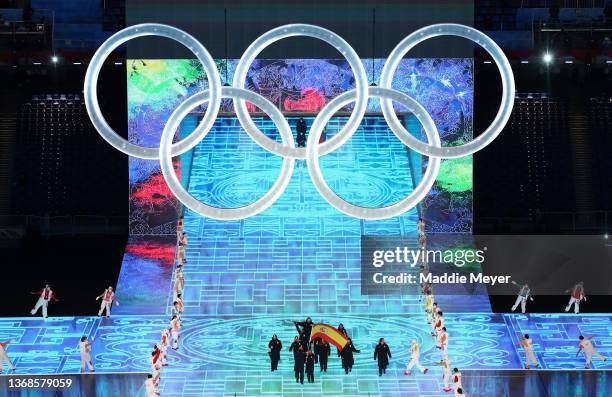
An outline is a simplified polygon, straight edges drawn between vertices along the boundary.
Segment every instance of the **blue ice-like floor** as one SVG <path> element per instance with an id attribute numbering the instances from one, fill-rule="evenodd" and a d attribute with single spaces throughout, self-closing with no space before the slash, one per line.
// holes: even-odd
<path id="1" fill-rule="evenodd" d="M 406 236 L 415 234 L 418 215 L 416 209 L 394 218 L 377 221 L 364 221 L 347 216 L 336 210 L 321 198 L 310 179 L 305 163 L 298 161 L 289 185 L 278 201 L 260 215 L 239 221 L 217 221 L 202 217 L 188 210 L 185 214 L 185 228 L 189 241 L 186 255 L 184 300 L 190 314 L 235 315 L 294 313 L 327 314 L 400 314 L 420 311 L 420 306 L 414 297 L 361 296 L 360 255 L 360 239 L 362 235 Z M 410 193 L 421 177 L 421 156 L 414 156 L 391 132 L 382 116 L 366 117 L 353 137 L 337 151 L 321 158 L 321 168 L 332 189 L 348 201 L 363 206 L 376 207 L 395 203 Z M 183 170 L 190 193 L 208 204 L 223 207 L 236 207 L 252 202 L 265 193 L 278 174 L 281 160 L 258 146 L 243 132 L 236 118 L 220 118 L 207 136 L 194 150 L 192 160 Z M 446 311 L 490 311 L 488 296 L 481 294 L 461 298 L 440 294 L 436 298 Z M 275 136 L 272 122 L 257 118 L 257 126 L 269 136 Z M 346 117 L 333 118 L 328 127 L 330 136 L 346 122 Z M 193 129 L 193 124 L 182 127 L 189 132 Z M 168 296 L 168 314 L 172 299 Z"/>
<path id="2" fill-rule="evenodd" d="M 356 364 L 352 375 L 344 376 L 337 356 L 330 357 L 329 372 L 318 379 L 317 384 L 303 387 L 294 384 L 291 354 L 286 350 L 296 332 L 285 315 L 216 317 L 210 316 L 186 316 L 179 351 L 171 353 L 170 366 L 164 368 L 162 378 L 162 396 L 179 396 L 258 395 L 266 395 L 265 390 L 280 390 L 287 395 L 310 395 L 301 391 L 333 395 L 339 390 L 347 396 L 368 395 L 403 396 L 414 395 L 441 396 L 440 369 L 432 364 L 441 358 L 428 331 L 423 314 L 380 316 L 360 316 L 347 314 L 316 318 L 334 324 L 343 321 L 362 354 L 356 354 Z M 98 372 L 148 372 L 147 357 L 161 330 L 169 322 L 166 316 L 118 316 L 105 319 L 91 317 L 69 318 L 16 318 L 0 320 L 0 340 L 17 339 L 7 350 L 20 374 L 74 373 L 79 371 L 78 339 L 83 335 L 94 337 L 93 358 Z M 482 369 L 516 369 L 522 367 L 524 356 L 515 346 L 518 335 L 528 333 L 533 337 L 535 353 L 544 369 L 582 369 L 585 357 L 575 358 L 579 334 L 595 335 L 594 345 L 605 356 L 612 357 L 612 315 L 507 315 L 475 313 L 448 315 L 447 324 L 450 333 L 449 352 L 453 365 L 465 370 Z M 432 369 L 430 374 L 407 377 L 402 374 L 408 358 L 409 342 L 414 338 L 420 340 L 423 348 L 422 363 Z M 393 355 L 388 373 L 382 379 L 377 376 L 376 364 L 372 359 L 373 348 L 378 338 L 385 336 Z M 266 347 L 271 333 L 277 333 L 285 345 L 278 373 L 270 373 Z M 612 369 L 610 361 L 604 363 L 594 359 L 594 369 Z"/>
<path id="3" fill-rule="evenodd" d="M 433 364 L 441 359 L 416 296 L 374 298 L 360 295 L 359 258 L 359 238 L 365 234 L 406 236 L 415 232 L 416 210 L 388 221 L 364 222 L 340 214 L 319 197 L 305 170 L 298 164 L 285 194 L 276 204 L 259 216 L 237 222 L 218 222 L 186 212 L 185 228 L 190 238 L 187 253 L 184 326 L 178 352 L 171 352 L 170 365 L 162 371 L 161 396 L 442 396 L 441 369 Z M 121 307 L 120 315 L 107 319 L 91 317 L 69 318 L 22 318 L 0 319 L 0 341 L 16 339 L 7 349 L 20 374 L 75 373 L 80 367 L 78 340 L 82 335 L 93 337 L 93 359 L 99 372 L 140 372 L 149 370 L 148 358 L 153 344 L 158 342 L 162 328 L 168 326 L 170 295 L 168 283 L 158 284 L 158 276 L 142 291 Z M 533 337 L 535 352 L 544 369 L 581 369 L 585 359 L 575 357 L 579 334 L 595 335 L 594 344 L 603 355 L 612 356 L 612 315 L 491 315 L 487 296 L 439 297 L 449 332 L 449 354 L 453 365 L 465 370 L 511 370 L 523 367 L 523 354 L 516 346 L 518 335 L 528 333 Z M 410 192 L 418 173 L 411 169 L 408 154 L 378 118 L 369 118 L 347 146 L 322 162 L 326 178 L 342 196 L 362 205 L 387 205 Z M 191 193 L 213 205 L 241 206 L 259 196 L 278 173 L 279 160 L 257 148 L 232 122 L 217 127 L 196 147 L 188 180 Z M 315 320 L 332 324 L 344 323 L 361 353 L 356 355 L 356 364 L 351 375 L 344 375 L 337 357 L 331 355 L 328 373 L 322 376 L 316 371 L 316 384 L 302 386 L 295 384 L 288 347 L 296 331 L 287 320 L 300 320 L 311 314 Z M 428 375 L 403 376 L 409 344 L 414 337 L 422 342 L 422 363 L 432 368 Z M 387 374 L 379 378 L 372 355 L 375 342 L 385 336 L 393 355 Z M 285 345 L 278 373 L 269 372 L 266 342 L 276 332 Z M 122 273 L 124 289 L 117 294 L 139 291 L 139 263 L 136 259 Z M 163 298 L 152 303 L 145 300 L 147 314 L 159 307 L 159 314 L 145 316 L 142 297 L 151 290 Z M 468 396 L 505 395 L 486 391 L 486 395 L 468 389 Z M 594 362 L 594 369 L 611 368 L 610 363 Z M 130 251 L 130 255 L 144 255 L 140 245 Z M 364 139 L 369 132 L 377 138 Z"/>

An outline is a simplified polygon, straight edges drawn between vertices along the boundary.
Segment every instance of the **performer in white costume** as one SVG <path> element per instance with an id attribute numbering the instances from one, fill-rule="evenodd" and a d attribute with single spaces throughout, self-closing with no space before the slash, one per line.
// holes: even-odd
<path id="1" fill-rule="evenodd" d="M 430 289 L 426 291 L 424 308 L 426 313 L 427 313 L 428 319 L 428 323 L 430 323 L 430 319 L 431 313 L 433 309 L 434 299 L 431 288 L 428 288 Z"/>
<path id="2" fill-rule="evenodd" d="M 516 301 L 512 307 L 512 311 L 515 311 L 519 304 L 521 305 L 521 312 L 524 314 L 526 311 L 527 298 L 533 301 L 533 299 L 531 296 L 531 292 L 528 284 L 520 285 L 517 282 L 513 281 L 511 282 L 519 288 L 519 292 Z"/>
<path id="3" fill-rule="evenodd" d="M 170 326 L 172 338 L 172 349 L 174 350 L 178 350 L 178 345 L 179 333 L 181 326 L 180 320 L 178 316 L 174 315 L 170 323 Z"/>
<path id="4" fill-rule="evenodd" d="M 180 278 L 184 280 L 183 265 L 180 263 L 179 263 L 176 268 L 175 272 L 175 276 L 177 279 Z"/>
<path id="5" fill-rule="evenodd" d="M 521 337 L 521 341 L 517 344 L 523 347 L 525 351 L 526 359 L 526 363 L 525 368 L 530 370 L 531 366 L 532 361 L 535 366 L 539 366 L 537 359 L 534 354 L 533 349 L 533 343 L 528 334 Z"/>
<path id="6" fill-rule="evenodd" d="M 152 373 L 147 375 L 147 379 L 145 382 L 146 393 L 146 397 L 158 397 L 159 395 L 155 390 L 155 386 Z"/>
<path id="7" fill-rule="evenodd" d="M 432 333 L 432 336 L 436 336 L 436 338 L 444 326 L 444 323 L 443 312 L 439 310 L 438 310 L 434 324 L 434 329 Z"/>
<path id="8" fill-rule="evenodd" d="M 446 327 L 442 327 L 438 333 L 437 336 L 437 343 L 436 347 L 442 350 L 442 358 L 447 357 L 448 335 L 446 331 Z"/>
<path id="9" fill-rule="evenodd" d="M 187 234 L 184 232 L 183 231 L 180 237 L 178 242 L 179 246 L 186 247 L 188 242 L 187 238 Z"/>
<path id="10" fill-rule="evenodd" d="M 181 254 L 184 256 L 187 245 L 188 244 L 187 235 L 184 231 L 179 238 L 178 241 L 178 248 L 179 254 Z"/>
<path id="11" fill-rule="evenodd" d="M 605 357 L 595 350 L 591 341 L 594 336 L 586 337 L 582 336 L 579 337 L 580 341 L 579 346 L 576 356 L 577 358 L 581 350 L 584 350 L 585 354 L 586 361 L 585 366 L 586 369 L 590 369 L 591 359 L 593 355 L 594 355 L 603 361 L 608 361 Z"/>
<path id="12" fill-rule="evenodd" d="M 9 369 L 9 371 L 14 371 L 14 366 L 12 362 L 9 358 L 6 351 L 7 346 L 11 343 L 15 343 L 15 340 L 11 340 L 4 342 L 0 342 L 0 375 L 3 371 L 3 366 L 4 362 L 7 362 Z"/>
<path id="13" fill-rule="evenodd" d="M 52 290 L 51 289 L 49 284 L 46 284 L 45 287 L 40 291 L 32 292 L 30 294 L 39 295 L 39 299 L 34 307 L 31 311 L 31 315 L 35 315 L 40 308 L 42 308 L 42 313 L 44 318 L 48 318 L 48 312 L 47 312 L 49 301 L 52 300 L 55 302 L 59 301 L 59 299 L 56 299 Z"/>
<path id="14" fill-rule="evenodd" d="M 461 379 L 462 379 L 462 375 L 458 368 L 454 368 L 452 374 L 453 388 L 455 391 L 462 388 Z"/>
<path id="15" fill-rule="evenodd" d="M 182 271 L 179 272 L 177 267 L 177 271 L 175 275 L 175 281 L 173 285 L 173 295 L 175 301 L 180 294 L 181 296 L 184 286 L 184 279 Z"/>
<path id="16" fill-rule="evenodd" d="M 412 375 L 412 367 L 416 365 L 417 368 L 424 374 L 428 372 L 428 369 L 424 367 L 420 364 L 420 347 L 416 339 L 411 340 L 411 358 L 406 367 L 405 375 Z"/>
<path id="17" fill-rule="evenodd" d="M 101 316 L 104 311 L 106 311 L 106 317 L 110 317 L 111 309 L 113 302 L 119 305 L 119 303 L 111 286 L 109 286 L 103 293 L 96 298 L 96 300 L 102 299 L 101 306 L 97 316 Z"/>
<path id="18" fill-rule="evenodd" d="M 182 235 L 184 227 L 184 220 L 183 216 L 181 216 L 178 221 L 177 226 L 177 241 L 181 239 L 180 238 Z"/>
<path id="19" fill-rule="evenodd" d="M 80 354 L 81 358 L 81 372 L 85 372 L 86 364 L 91 372 L 95 372 L 91 356 L 91 345 L 86 336 L 82 336 L 79 345 Z M 93 338 L 91 342 L 93 343 Z"/>
<path id="20" fill-rule="evenodd" d="M 419 236 L 424 236 L 425 234 L 425 223 L 423 219 L 421 218 L 419 218 L 417 225 L 417 231 Z"/>
<path id="21" fill-rule="evenodd" d="M 573 287 L 565 291 L 565 293 L 570 293 L 570 299 L 568 304 L 565 309 L 566 313 L 570 310 L 572 305 L 575 305 L 574 310 L 575 314 L 579 314 L 579 305 L 581 301 L 586 299 L 583 282 L 581 281 Z"/>
<path id="22" fill-rule="evenodd" d="M 420 283 L 421 293 L 419 296 L 419 303 L 421 302 L 423 298 L 433 293 L 433 289 L 431 283 L 429 283 L 424 281 Z M 429 273 L 427 269 L 426 269 L 424 265 L 420 265 L 420 272 L 419 279 L 422 280 L 426 280 L 427 277 Z"/>
<path id="23" fill-rule="evenodd" d="M 173 303 L 172 311 L 172 315 L 175 315 L 180 318 L 182 314 L 184 309 L 184 305 L 182 297 L 182 294 L 178 293 L 176 297 L 174 302 Z"/>
<path id="24" fill-rule="evenodd" d="M 443 360 L 436 364 L 437 365 L 441 365 L 443 368 L 443 382 L 444 386 L 443 390 L 446 392 L 453 390 L 449 387 L 449 382 L 451 374 L 450 363 L 451 365 L 450 359 L 446 356 Z"/>
<path id="25" fill-rule="evenodd" d="M 186 263 L 185 257 L 186 253 L 187 240 L 187 236 L 185 232 L 182 232 L 179 238 L 178 239 L 178 251 L 177 255 L 178 259 L 178 263 L 181 264 Z"/>
<path id="26" fill-rule="evenodd" d="M 164 328 L 164 329 L 161 336 L 161 360 L 162 366 L 167 366 L 168 364 L 167 360 L 168 354 L 168 348 L 170 341 L 171 332 L 169 328 Z"/>
<path id="27" fill-rule="evenodd" d="M 159 395 L 159 387 L 161 372 L 161 351 L 156 344 L 152 353 L 151 354 L 151 366 L 153 373 L 153 391 Z"/>
<path id="28" fill-rule="evenodd" d="M 420 248 L 424 250 L 425 248 L 426 250 L 427 242 L 427 238 L 425 234 L 423 234 L 419 236 L 419 238 L 418 243 Z"/>
<path id="29" fill-rule="evenodd" d="M 437 314 L 439 310 L 438 304 L 434 301 L 432 305 L 431 311 L 428 314 L 428 322 L 431 326 L 432 334 L 435 328 L 435 324 L 437 320 Z"/>

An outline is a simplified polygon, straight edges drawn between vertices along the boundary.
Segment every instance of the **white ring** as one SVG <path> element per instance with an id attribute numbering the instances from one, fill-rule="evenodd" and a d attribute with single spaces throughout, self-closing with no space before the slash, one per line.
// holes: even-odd
<path id="1" fill-rule="evenodd" d="M 239 61 L 234 74 L 233 86 L 244 89 L 248 70 L 254 60 L 261 51 L 273 43 L 287 37 L 302 36 L 314 37 L 328 43 L 337 49 L 347 60 L 352 69 L 356 84 L 357 98 L 351 115 L 346 124 L 339 132 L 322 144 L 321 153 L 326 154 L 338 148 L 356 131 L 364 116 L 367 109 L 368 97 L 368 85 L 367 76 L 364 65 L 355 50 L 343 39 L 333 32 L 317 26 L 305 24 L 290 24 L 273 29 L 263 34 L 249 46 Z M 235 112 L 243 128 L 258 144 L 270 152 L 280 156 L 301 159 L 306 159 L 306 149 L 283 146 L 267 136 L 256 127 L 250 116 L 244 100 L 240 99 L 234 99 Z"/>
<path id="2" fill-rule="evenodd" d="M 510 116 L 514 104 L 515 90 L 513 73 L 510 65 L 501 48 L 490 38 L 483 33 L 471 27 L 458 24 L 436 24 L 419 29 L 405 38 L 393 49 L 385 63 L 381 74 L 380 87 L 392 88 L 392 79 L 400 62 L 407 52 L 420 43 L 430 38 L 447 35 L 463 37 L 481 45 L 491 56 L 500 71 L 502 83 L 502 98 L 499 110 L 495 118 L 486 130 L 476 138 L 469 142 L 461 145 L 450 147 L 436 147 L 421 141 L 410 134 L 406 135 L 407 131 L 401 124 L 389 99 L 381 99 L 381 108 L 385 118 L 392 131 L 401 133 L 406 139 L 405 144 L 410 148 L 423 155 L 445 159 L 463 157 L 474 153 L 484 148 L 496 138 L 505 126 Z"/>
<path id="3" fill-rule="evenodd" d="M 336 111 L 354 100 L 356 94 L 354 89 L 335 98 L 321 111 L 312 124 L 307 143 L 307 160 L 308 171 L 315 186 L 321 195 L 328 203 L 341 212 L 360 219 L 371 220 L 377 220 L 391 218 L 402 214 L 417 205 L 427 194 L 433 185 L 439 172 L 441 160 L 435 157 L 429 159 L 427 169 L 419 183 L 407 197 L 394 204 L 385 207 L 375 208 L 362 207 L 349 203 L 337 195 L 329 186 L 325 180 L 319 165 L 319 139 L 326 124 Z M 440 140 L 437 129 L 433 120 L 426 110 L 415 100 L 403 92 L 381 87 L 369 87 L 369 95 L 396 101 L 406 106 L 417 118 L 423 126 L 429 142 L 435 147 L 440 147 Z M 402 140 L 402 132 L 393 131 L 396 136 Z"/>
<path id="4" fill-rule="evenodd" d="M 198 40 L 182 30 L 163 24 L 148 23 L 131 26 L 115 33 L 100 46 L 89 63 L 85 78 L 84 89 L 84 99 L 89 116 L 95 128 L 106 141 L 118 150 L 131 156 L 144 159 L 158 159 L 159 148 L 145 147 L 131 143 L 120 136 L 110 127 L 103 115 L 99 106 L 97 95 L 97 82 L 99 74 L 104 62 L 110 53 L 119 46 L 131 39 L 144 36 L 161 36 L 177 41 L 192 51 L 202 65 L 207 77 L 210 92 L 209 105 L 203 118 L 192 134 L 183 140 L 172 145 L 172 155 L 179 155 L 193 148 L 206 134 L 215 122 L 221 103 L 221 80 L 215 62 L 206 49 Z"/>
<path id="5" fill-rule="evenodd" d="M 309 173 L 317 189 L 324 199 L 341 212 L 362 219 L 385 219 L 399 215 L 413 207 L 424 197 L 435 181 L 442 158 L 455 158 L 473 154 L 493 141 L 507 123 L 513 107 L 515 93 L 513 73 L 504 52 L 487 36 L 471 27 L 455 24 L 441 24 L 428 26 L 409 35 L 394 48 L 383 68 L 379 87 L 369 87 L 363 63 L 351 46 L 335 33 L 317 26 L 302 24 L 285 25 L 267 32 L 250 45 L 237 65 L 233 87 L 221 88 L 221 81 L 214 61 L 203 45 L 187 33 L 170 26 L 158 24 L 141 24 L 124 29 L 112 36 L 96 51 L 85 76 L 84 97 L 89 116 L 100 135 L 118 150 L 134 157 L 160 160 L 162 172 L 171 190 L 180 202 L 201 215 L 220 220 L 242 219 L 262 212 L 276 201 L 285 190 L 290 180 L 296 158 L 307 160 Z M 173 112 L 163 130 L 159 149 L 136 145 L 124 140 L 108 125 L 101 112 L 97 98 L 97 80 L 104 61 L 113 50 L 130 39 L 150 35 L 168 37 L 188 47 L 201 62 L 208 78 L 209 89 L 186 99 Z M 452 147 L 442 147 L 435 123 L 425 109 L 410 96 L 392 89 L 392 79 L 403 56 L 412 48 L 426 39 L 444 35 L 458 36 L 469 39 L 480 45 L 494 58 L 501 75 L 503 92 L 500 108 L 493 122 L 480 136 L 465 144 Z M 312 124 L 306 148 L 295 148 L 291 128 L 279 109 L 261 95 L 244 89 L 249 67 L 263 49 L 280 39 L 295 36 L 306 36 L 321 39 L 338 49 L 351 66 L 357 88 L 344 93 L 325 105 Z M 252 139 L 266 150 L 284 157 L 280 174 L 271 189 L 255 202 L 240 208 L 220 208 L 209 206 L 197 200 L 186 191 L 174 172 L 172 157 L 188 151 L 204 138 L 214 123 L 219 111 L 222 97 L 233 97 L 236 114 L 242 126 Z M 358 128 L 366 112 L 369 95 L 380 97 L 383 114 L 391 130 L 405 145 L 419 153 L 431 157 L 425 174 L 415 189 L 405 198 L 387 207 L 371 208 L 356 206 L 340 198 L 327 185 L 320 170 L 318 157 L 332 152 L 346 142 Z M 267 113 L 281 132 L 282 144 L 268 137 L 255 126 L 246 107 L 246 101 L 250 101 Z M 395 113 L 392 101 L 402 103 L 419 119 L 426 133 L 429 144 L 422 142 L 406 130 Z M 197 106 L 209 101 L 205 115 L 192 134 L 177 143 L 172 143 L 174 134 L 183 118 Z M 352 114 L 341 130 L 325 142 L 319 145 L 319 139 L 326 124 L 338 109 L 355 101 Z"/>
<path id="6" fill-rule="evenodd" d="M 221 208 L 208 205 L 201 202 L 184 189 L 175 172 L 172 161 L 171 144 L 174 134 L 184 117 L 196 107 L 208 101 L 208 92 L 204 91 L 194 95 L 179 105 L 170 116 L 163 130 L 159 150 L 159 155 L 162 173 L 170 189 L 179 201 L 195 212 L 203 216 L 219 220 L 238 220 L 259 214 L 273 204 L 282 194 L 286 188 L 292 176 L 295 160 L 290 158 L 283 158 L 282 166 L 279 176 L 269 191 L 256 201 L 243 207 L 233 208 Z M 283 143 L 290 147 L 294 146 L 293 137 L 290 127 L 280 110 L 264 97 L 251 91 L 233 87 L 222 87 L 221 97 L 237 97 L 251 102 L 268 114 L 279 130 Z"/>

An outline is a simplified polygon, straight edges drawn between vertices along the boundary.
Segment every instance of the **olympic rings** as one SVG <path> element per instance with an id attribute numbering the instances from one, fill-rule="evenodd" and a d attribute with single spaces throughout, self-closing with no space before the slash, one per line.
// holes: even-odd
<path id="1" fill-rule="evenodd" d="M 143 147 L 129 142 L 118 135 L 108 124 L 101 111 L 97 97 L 97 81 L 104 62 L 110 53 L 119 46 L 131 39 L 146 36 L 161 36 L 177 41 L 189 49 L 201 63 L 208 78 L 210 96 L 209 105 L 203 118 L 192 134 L 172 146 L 172 155 L 178 155 L 186 152 L 195 146 L 209 131 L 217 117 L 221 102 L 221 80 L 215 62 L 204 46 L 197 40 L 186 32 L 168 25 L 148 23 L 131 26 L 119 31 L 106 40 L 95 53 L 87 69 L 84 86 L 84 99 L 89 116 L 95 128 L 106 141 L 118 150 L 131 156 L 143 159 L 158 159 L 158 148 Z"/>
<path id="2" fill-rule="evenodd" d="M 233 208 L 222 208 L 210 206 L 199 201 L 184 189 L 174 170 L 170 147 L 174 134 L 184 117 L 196 107 L 208 101 L 208 91 L 206 90 L 192 96 L 178 106 L 170 116 L 163 131 L 159 149 L 159 155 L 162 172 L 170 189 L 177 199 L 190 209 L 200 215 L 219 220 L 235 220 L 242 219 L 256 215 L 268 208 L 280 197 L 286 188 L 292 176 L 295 160 L 286 156 L 283 160 L 280 174 L 276 181 L 269 191 L 256 201 L 243 207 Z M 280 110 L 264 97 L 254 92 L 234 87 L 222 87 L 222 97 L 240 98 L 251 102 L 268 114 L 279 130 L 283 143 L 289 147 L 294 147 L 293 137 L 290 126 Z"/>
<path id="3" fill-rule="evenodd" d="M 337 195 L 326 183 L 319 166 L 319 148 L 317 144 L 325 126 L 334 113 L 354 100 L 356 95 L 355 90 L 351 90 L 333 99 L 319 114 L 315 119 L 310 130 L 307 145 L 307 159 L 308 171 L 316 188 L 325 200 L 338 210 L 346 214 L 360 219 L 371 220 L 385 219 L 400 215 L 417 205 L 426 195 L 433 185 L 439 172 L 441 159 L 432 157 L 428 163 L 427 169 L 422 179 L 412 192 L 405 198 L 396 203 L 389 206 L 378 208 L 366 208 L 349 203 Z M 369 87 L 369 95 L 396 101 L 406 106 L 417 118 L 423 126 L 429 142 L 435 147 L 440 147 L 440 139 L 437 129 L 433 120 L 426 110 L 413 98 L 399 91 L 380 87 Z M 397 137 L 403 140 L 400 133 L 393 131 Z"/>
<path id="4" fill-rule="evenodd" d="M 349 136 L 356 131 L 367 109 L 368 97 L 368 81 L 364 65 L 354 49 L 343 39 L 331 31 L 317 26 L 304 24 L 293 24 L 278 27 L 269 31 L 261 36 L 249 46 L 239 61 L 234 74 L 233 87 L 244 88 L 248 70 L 250 66 L 258 54 L 269 45 L 286 37 L 305 36 L 317 38 L 335 47 L 347 60 L 352 70 L 356 82 L 357 98 L 353 111 L 346 125 L 334 136 L 322 144 L 321 155 L 330 153 L 345 143 Z M 270 152 L 279 156 L 300 159 L 306 159 L 306 148 L 290 148 L 281 146 L 258 129 L 253 122 L 246 107 L 246 102 L 234 99 L 234 105 L 236 114 L 242 126 L 255 142 Z"/>
<path id="5" fill-rule="evenodd" d="M 84 95 L 88 113 L 96 130 L 114 147 L 128 155 L 144 159 L 159 159 L 163 175 L 170 189 L 180 202 L 200 215 L 220 220 L 235 220 L 257 215 L 273 204 L 282 194 L 290 181 L 296 159 L 306 159 L 309 174 L 322 197 L 335 208 L 348 215 L 367 220 L 384 219 L 400 215 L 418 204 L 432 187 L 439 172 L 441 159 L 455 158 L 470 155 L 484 148 L 497 137 L 509 119 L 514 101 L 514 79 L 510 65 L 502 50 L 487 36 L 471 27 L 455 24 L 438 24 L 419 29 L 402 40 L 392 51 L 383 68 L 379 87 L 368 87 L 365 69 L 361 60 L 349 44 L 333 32 L 315 25 L 297 24 L 280 26 L 265 33 L 249 46 L 238 63 L 234 77 L 233 87 L 221 87 L 220 77 L 213 59 L 203 45 L 187 33 L 170 26 L 158 24 L 142 24 L 123 29 L 104 42 L 94 55 L 85 76 Z M 142 147 L 124 140 L 108 125 L 101 112 L 97 99 L 97 79 L 104 61 L 115 48 L 133 38 L 150 35 L 162 36 L 175 40 L 189 48 L 202 64 L 208 78 L 209 88 L 186 99 L 173 112 L 164 126 L 159 148 Z M 460 36 L 481 45 L 494 58 L 502 78 L 502 99 L 498 113 L 489 127 L 480 136 L 469 142 L 455 147 L 442 147 L 436 125 L 425 109 L 413 98 L 391 87 L 394 74 L 401 60 L 410 49 L 427 39 L 443 35 Z M 306 148 L 295 148 L 291 128 L 279 109 L 259 94 L 244 89 L 248 69 L 259 53 L 267 46 L 281 39 L 295 36 L 305 36 L 317 38 L 335 47 L 347 60 L 353 71 L 356 88 L 340 95 L 328 103 L 314 120 L 308 139 Z M 202 203 L 185 190 L 175 174 L 171 158 L 192 149 L 208 134 L 218 114 L 222 97 L 233 98 L 237 118 L 249 136 L 264 149 L 283 158 L 280 174 L 271 189 L 255 202 L 239 208 L 219 208 Z M 319 167 L 319 157 L 332 152 L 345 143 L 356 131 L 364 117 L 370 95 L 380 98 L 383 114 L 391 130 L 407 147 L 431 158 L 421 181 L 409 195 L 395 204 L 379 208 L 366 208 L 346 202 L 330 189 Z M 282 140 L 282 145 L 263 134 L 255 125 L 248 112 L 246 101 L 251 102 L 269 115 L 279 130 Z M 207 102 L 209 104 L 202 120 L 193 133 L 173 145 L 171 141 L 183 118 L 196 107 Z M 421 122 L 429 143 L 422 142 L 407 131 L 395 113 L 392 100 L 403 104 Z M 321 145 L 319 139 L 325 126 L 337 110 L 355 101 L 352 114 L 339 132 Z"/>
<path id="6" fill-rule="evenodd" d="M 492 142 L 502 130 L 510 117 L 514 102 L 515 92 L 514 78 L 510 64 L 500 47 L 490 38 L 483 33 L 473 28 L 464 25 L 454 24 L 436 24 L 419 29 L 405 38 L 394 48 L 386 61 L 381 74 L 380 87 L 391 88 L 393 76 L 401 60 L 408 51 L 420 43 L 430 38 L 447 35 L 463 37 L 481 45 L 492 57 L 500 71 L 502 83 L 502 100 L 497 115 L 489 127 L 481 135 L 469 142 L 458 146 L 441 148 L 428 145 L 411 135 L 406 135 L 406 131 L 399 120 L 389 99 L 381 99 L 381 107 L 384 116 L 392 131 L 397 132 L 401 131 L 407 139 L 403 142 L 410 148 L 423 155 L 448 159 L 470 155 L 482 149 Z"/>

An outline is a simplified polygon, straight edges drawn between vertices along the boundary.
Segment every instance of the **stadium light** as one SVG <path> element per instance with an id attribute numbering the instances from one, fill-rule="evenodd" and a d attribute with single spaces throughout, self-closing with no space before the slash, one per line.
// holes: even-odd
<path id="1" fill-rule="evenodd" d="M 543 56 L 543 60 L 546 64 L 550 64 L 552 62 L 553 58 L 552 54 L 551 54 L 548 52 L 546 52 Z"/>
<path id="2" fill-rule="evenodd" d="M 52 63 L 56 64 L 57 62 L 58 64 L 59 58 L 55 55 L 53 55 L 51 58 Z"/>

